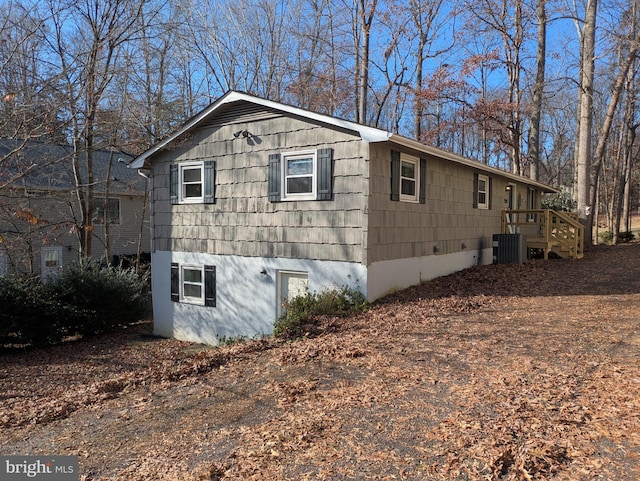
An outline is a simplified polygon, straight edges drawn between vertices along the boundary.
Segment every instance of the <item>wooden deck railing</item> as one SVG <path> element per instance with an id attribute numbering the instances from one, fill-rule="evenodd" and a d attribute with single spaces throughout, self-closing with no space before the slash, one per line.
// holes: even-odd
<path id="1" fill-rule="evenodd" d="M 537 210 L 502 210 L 502 233 L 521 233 L 526 239 L 528 248 L 537 248 L 543 250 L 544 258 L 548 259 L 549 252 L 554 252 L 562 257 L 568 257 L 578 259 L 583 258 L 584 248 L 584 226 L 579 222 L 577 213 L 563 212 L 546 209 Z"/>

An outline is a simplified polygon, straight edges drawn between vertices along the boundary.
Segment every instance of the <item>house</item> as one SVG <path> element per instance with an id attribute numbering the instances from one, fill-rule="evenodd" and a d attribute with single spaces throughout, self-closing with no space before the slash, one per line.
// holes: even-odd
<path id="1" fill-rule="evenodd" d="M 71 161 L 73 150 L 71 146 L 29 141 L 0 139 L 0 275 L 16 274 L 41 275 L 45 280 L 59 271 L 61 267 L 79 259 L 79 239 L 77 233 L 81 221 L 75 188 L 76 184 Z M 150 252 L 148 194 L 148 180 L 126 166 L 134 157 L 124 153 L 110 150 L 98 150 L 93 153 L 93 164 L 95 177 L 92 236 L 93 240 L 92 256 L 98 258 L 129 255 L 134 256 L 139 252 Z M 79 171 L 79 179 L 86 179 L 85 171 Z"/>
<path id="2" fill-rule="evenodd" d="M 152 276 L 155 334 L 214 345 L 220 338 L 268 334 L 283 311 L 283 302 L 300 293 L 344 286 L 361 290 L 370 301 L 399 289 L 478 264 L 492 263 L 492 235 L 501 231 L 501 210 L 509 208 L 539 207 L 542 192 L 556 192 L 548 186 L 428 146 L 396 134 L 241 93 L 231 91 L 210 105 L 170 136 L 136 158 L 129 167 L 149 170 L 152 181 Z"/>

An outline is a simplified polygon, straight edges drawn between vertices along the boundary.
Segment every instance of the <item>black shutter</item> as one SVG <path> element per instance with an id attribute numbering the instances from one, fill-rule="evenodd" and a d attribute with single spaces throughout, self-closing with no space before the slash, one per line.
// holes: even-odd
<path id="1" fill-rule="evenodd" d="M 171 285 L 171 301 L 175 302 L 179 302 L 180 298 L 180 294 L 179 293 L 180 289 L 179 272 L 179 264 L 175 263 L 171 263 L 170 283 Z"/>
<path id="2" fill-rule="evenodd" d="M 207 265 L 204 267 L 205 273 L 204 285 L 205 293 L 205 306 L 210 307 L 216 307 L 216 267 Z"/>
<path id="3" fill-rule="evenodd" d="M 478 208 L 478 194 L 479 174 L 474 172 L 473 177 L 473 208 Z"/>
<path id="4" fill-rule="evenodd" d="M 391 153 L 391 201 L 400 201 L 400 181 L 401 171 L 400 152 L 392 150 Z"/>
<path id="5" fill-rule="evenodd" d="M 492 183 L 492 177 L 489 177 L 488 180 L 488 187 L 487 185 L 488 190 L 487 197 L 488 205 L 488 209 L 491 210 L 492 208 L 492 196 L 493 192 Z"/>
<path id="6" fill-rule="evenodd" d="M 419 201 L 422 205 L 426 203 L 426 196 L 427 174 L 427 160 L 423 158 L 420 159 L 419 184 Z"/>
<path id="7" fill-rule="evenodd" d="M 279 202 L 281 199 L 281 179 L 282 175 L 281 168 L 281 158 L 280 154 L 270 154 L 268 164 L 268 197 L 271 202 Z"/>
<path id="8" fill-rule="evenodd" d="M 170 198 L 171 204 L 179 204 L 179 198 L 178 194 L 179 190 L 179 173 L 177 164 L 170 164 L 170 184 L 169 188 L 170 192 Z"/>
<path id="9" fill-rule="evenodd" d="M 318 174 L 317 183 L 317 200 L 332 200 L 332 190 L 333 168 L 333 149 L 328 148 L 326 149 L 319 149 L 317 152 L 317 170 Z"/>
<path id="10" fill-rule="evenodd" d="M 204 203 L 212 204 L 215 203 L 215 168 L 216 162 L 212 160 L 204 161 L 204 177 L 203 181 L 204 185 Z"/>

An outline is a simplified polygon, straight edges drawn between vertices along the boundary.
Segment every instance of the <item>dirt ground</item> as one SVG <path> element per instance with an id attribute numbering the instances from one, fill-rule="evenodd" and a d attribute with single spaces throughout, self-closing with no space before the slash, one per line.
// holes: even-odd
<path id="1" fill-rule="evenodd" d="M 640 478 L 640 243 L 612 247 L 602 246 L 590 249 L 583 260 L 530 261 L 520 266 L 488 266 L 473 268 L 392 295 L 362 313 L 346 319 L 321 319 L 311 335 L 292 343 L 265 339 L 215 349 L 151 336 L 148 322 L 132 327 L 120 334 L 52 348 L 0 353 L 0 452 L 4 455 L 79 455 L 80 480 L 629 480 Z"/>

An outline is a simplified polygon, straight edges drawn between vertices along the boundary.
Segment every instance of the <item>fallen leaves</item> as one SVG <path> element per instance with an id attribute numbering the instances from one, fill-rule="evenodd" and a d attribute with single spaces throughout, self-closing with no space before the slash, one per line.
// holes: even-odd
<path id="1" fill-rule="evenodd" d="M 307 337 L 287 344 L 269 338 L 216 349 L 141 335 L 150 329 L 146 323 L 115 336 L 72 343 L 66 346 L 0 355 L 0 451 L 27 455 L 38 452 L 80 455 L 81 479 L 87 480 L 333 480 L 337 479 L 406 480 L 443 479 L 513 481 L 544 480 L 636 479 L 640 478 L 640 367 L 638 326 L 640 303 L 640 244 L 591 249 L 582 261 L 537 261 L 518 266 L 480 266 L 399 292 L 363 312 L 346 319 L 320 318 Z"/>

